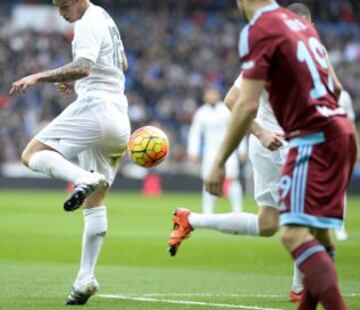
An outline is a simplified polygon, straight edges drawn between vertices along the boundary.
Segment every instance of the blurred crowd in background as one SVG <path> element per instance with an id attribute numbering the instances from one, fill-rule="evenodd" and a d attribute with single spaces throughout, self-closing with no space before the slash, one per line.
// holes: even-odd
<path id="1" fill-rule="evenodd" d="M 128 0 L 104 0 L 93 2 L 107 5 L 121 32 L 129 62 L 129 69 L 126 73 L 127 80 L 126 91 L 130 105 L 129 112 L 133 129 L 148 124 L 157 124 L 165 129 L 170 135 L 172 151 L 169 163 L 180 170 L 186 162 L 186 146 L 188 130 L 195 110 L 202 103 L 202 91 L 209 86 L 216 86 L 224 95 L 240 72 L 237 49 L 239 33 L 243 24 L 239 14 L 235 8 L 235 1 L 221 0 L 152 1 Z M 13 31 L 8 16 L 1 16 L 0 22 L 0 162 L 18 161 L 21 151 L 32 136 L 64 109 L 75 98 L 60 96 L 52 85 L 31 88 L 25 95 L 9 97 L 8 92 L 13 81 L 25 75 L 52 68 L 58 67 L 71 61 L 71 31 L 64 33 L 35 32 L 31 30 Z M 360 3 L 356 0 L 307 0 L 314 14 L 314 21 L 329 52 L 330 57 L 341 80 L 345 87 L 351 94 L 358 120 L 360 116 Z M 12 7 L 19 3 L 47 3 L 51 1 L 32 1 L 12 1 L 6 8 L 11 12 Z M 277 1 L 281 4 L 288 4 L 295 1 Z"/>

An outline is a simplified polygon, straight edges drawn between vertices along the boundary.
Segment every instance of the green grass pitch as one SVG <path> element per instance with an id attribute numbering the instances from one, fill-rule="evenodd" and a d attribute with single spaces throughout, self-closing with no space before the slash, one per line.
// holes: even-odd
<path id="1" fill-rule="evenodd" d="M 287 300 L 291 283 L 292 261 L 281 245 L 279 236 L 269 239 L 233 236 L 210 231 L 195 231 L 190 239 L 185 242 L 175 258 L 168 256 L 166 242 L 171 229 L 171 212 L 176 207 L 187 207 L 199 211 L 200 195 L 192 194 L 168 194 L 158 198 L 148 198 L 135 194 L 112 193 L 108 199 L 109 227 L 108 235 L 97 267 L 96 274 L 101 287 L 99 295 L 91 299 L 86 307 L 92 309 L 292 309 L 296 307 Z M 61 208 L 66 194 L 61 192 L 36 192 L 0 191 L 0 309 L 64 309 L 64 302 L 78 268 L 82 229 L 82 212 L 66 213 Z M 350 240 L 338 243 L 336 263 L 342 291 L 345 296 L 349 309 L 360 309 L 360 198 L 349 198 L 347 224 Z M 253 200 L 248 197 L 245 201 L 246 211 L 257 212 Z M 228 211 L 227 201 L 221 200 L 217 212 Z"/>

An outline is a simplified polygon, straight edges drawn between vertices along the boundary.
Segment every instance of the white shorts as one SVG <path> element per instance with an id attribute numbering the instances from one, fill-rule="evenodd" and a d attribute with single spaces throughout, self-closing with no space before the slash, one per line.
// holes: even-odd
<path id="1" fill-rule="evenodd" d="M 237 155 L 234 151 L 231 155 L 227 161 L 225 166 L 226 170 L 226 178 L 233 179 L 235 179 L 239 177 L 240 170 L 239 165 L 239 160 Z M 216 152 L 215 152 L 209 156 L 206 155 L 208 154 L 204 154 L 202 162 L 201 170 L 202 178 L 204 179 L 210 172 L 214 159 L 215 161 Z"/>
<path id="2" fill-rule="evenodd" d="M 252 134 L 249 141 L 249 158 L 253 168 L 254 190 L 254 197 L 259 207 L 270 207 L 279 208 L 278 204 L 278 200 L 279 178 L 282 166 L 285 162 L 289 148 L 285 145 L 278 150 L 273 152 L 264 147 L 260 141 Z"/>
<path id="3" fill-rule="evenodd" d="M 53 148 L 63 155 L 67 160 L 77 156 L 81 167 L 88 171 L 95 171 L 104 175 L 109 183 L 113 183 L 118 167 L 125 153 L 130 133 L 130 124 L 127 113 L 127 98 L 124 96 L 117 102 L 100 98 L 88 97 L 78 99 L 67 107 L 62 113 L 43 129 L 35 138 L 41 142 Z"/>

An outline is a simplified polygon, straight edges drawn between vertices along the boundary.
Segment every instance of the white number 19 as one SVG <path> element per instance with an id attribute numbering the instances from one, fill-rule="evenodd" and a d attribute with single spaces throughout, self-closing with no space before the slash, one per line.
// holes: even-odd
<path id="1" fill-rule="evenodd" d="M 299 41 L 297 47 L 297 59 L 301 62 L 305 62 L 310 72 L 313 82 L 314 87 L 310 92 L 310 97 L 313 99 L 317 99 L 326 96 L 327 91 L 325 86 L 322 81 L 318 70 L 316 66 L 315 61 L 324 69 L 329 69 L 326 52 L 321 44 L 316 38 L 313 37 L 309 38 L 309 45 L 311 52 L 309 50 L 306 45 L 303 41 Z M 329 73 L 328 86 L 331 91 L 335 90 L 332 78 Z M 314 56 L 313 58 L 312 53 Z"/>

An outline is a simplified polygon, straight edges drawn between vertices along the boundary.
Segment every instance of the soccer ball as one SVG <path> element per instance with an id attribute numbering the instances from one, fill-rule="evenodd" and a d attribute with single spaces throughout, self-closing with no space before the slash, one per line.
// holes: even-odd
<path id="1" fill-rule="evenodd" d="M 156 166 L 162 162 L 165 158 L 168 153 L 169 149 L 169 142 L 167 137 L 165 133 L 160 129 L 156 127 L 152 126 L 147 126 L 140 128 L 133 132 L 128 143 L 127 151 L 129 156 L 134 163 L 142 167 L 150 168 Z"/>

